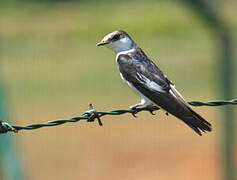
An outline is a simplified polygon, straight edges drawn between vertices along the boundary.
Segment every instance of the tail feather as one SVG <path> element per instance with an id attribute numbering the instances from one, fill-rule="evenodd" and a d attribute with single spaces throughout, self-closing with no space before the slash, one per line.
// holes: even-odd
<path id="1" fill-rule="evenodd" d="M 133 83 L 133 86 L 159 107 L 163 109 L 167 112 L 173 115 L 184 122 L 186 124 L 191 128 L 198 134 L 201 136 L 203 134 L 200 132 L 212 131 L 211 124 L 194 111 L 191 108 L 176 89 L 172 85 L 171 87 L 171 91 L 168 92 L 170 93 L 159 93 L 151 91 L 137 83 Z"/>
<path id="2" fill-rule="evenodd" d="M 212 131 L 212 129 L 211 124 L 204 119 L 198 114 L 190 108 L 187 108 L 191 111 L 190 115 L 184 118 L 183 116 L 182 121 L 188 125 L 190 127 L 198 134 L 201 136 L 202 136 L 201 131 L 204 132 L 208 131 L 208 132 Z"/>
<path id="3" fill-rule="evenodd" d="M 204 132 L 209 131 L 210 133 L 211 129 L 212 131 L 211 124 L 201 117 L 201 116 L 191 109 L 191 108 L 187 103 L 180 93 L 176 90 L 174 85 L 171 85 L 171 92 L 172 92 L 174 96 L 172 97 L 176 97 L 180 104 L 185 107 L 183 110 L 183 115 L 178 115 L 180 119 L 184 122 L 190 127 L 198 134 L 201 136 L 201 131 Z"/>

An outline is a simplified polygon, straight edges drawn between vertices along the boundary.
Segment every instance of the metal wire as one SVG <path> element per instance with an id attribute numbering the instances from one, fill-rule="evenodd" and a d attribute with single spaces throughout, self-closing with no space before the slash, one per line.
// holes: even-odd
<path id="1" fill-rule="evenodd" d="M 140 108 L 132 109 L 125 109 L 106 111 L 96 111 L 90 103 L 89 108 L 90 110 L 85 112 L 80 116 L 69 118 L 71 119 L 56 120 L 45 123 L 37 124 L 33 124 L 25 126 L 20 126 L 12 125 L 8 124 L 10 123 L 4 122 L 0 119 L 0 134 L 6 133 L 10 131 L 14 132 L 18 132 L 20 130 L 30 130 L 51 126 L 57 126 L 66 123 L 73 122 L 77 122 L 82 120 L 86 120 L 88 122 L 94 122 L 96 119 L 101 127 L 103 125 L 101 119 L 102 116 L 109 115 L 118 115 L 127 114 L 127 113 L 131 114 L 135 117 L 138 112 L 145 111 L 149 112 L 153 115 L 154 115 L 153 111 L 159 110 L 159 108 L 154 106 L 148 106 Z M 233 105 L 237 105 L 237 99 L 232 99 L 234 100 L 224 101 L 222 100 L 207 102 L 192 101 L 188 102 L 190 105 L 195 106 L 212 106 Z"/>

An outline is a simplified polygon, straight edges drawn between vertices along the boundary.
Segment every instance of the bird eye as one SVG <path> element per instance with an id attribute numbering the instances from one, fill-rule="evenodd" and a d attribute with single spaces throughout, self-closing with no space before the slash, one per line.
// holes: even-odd
<path id="1" fill-rule="evenodd" d="M 119 36 L 118 34 L 114 36 L 113 39 L 115 41 L 119 40 L 120 36 L 120 34 Z"/>

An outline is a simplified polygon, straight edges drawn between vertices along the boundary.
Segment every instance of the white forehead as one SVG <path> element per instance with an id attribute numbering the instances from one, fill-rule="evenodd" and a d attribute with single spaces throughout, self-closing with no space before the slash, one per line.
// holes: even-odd
<path id="1" fill-rule="evenodd" d="M 103 39 L 103 41 L 106 41 L 110 39 L 116 34 L 117 34 L 119 33 L 115 31 L 115 32 L 110 33 L 106 35 Z"/>

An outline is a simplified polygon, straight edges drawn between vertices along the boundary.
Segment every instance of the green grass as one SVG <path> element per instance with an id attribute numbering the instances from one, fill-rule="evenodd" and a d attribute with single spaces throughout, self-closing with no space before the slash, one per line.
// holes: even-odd
<path id="1" fill-rule="evenodd" d="M 7 87 L 9 99 L 13 104 L 22 104 L 47 103 L 54 99 L 66 99 L 71 96 L 78 100 L 83 99 L 87 102 L 92 97 L 96 99 L 118 99 L 122 97 L 126 99 L 138 99 L 123 83 L 120 79 L 115 60 L 115 55 L 110 51 L 104 48 L 97 48 L 95 45 L 105 34 L 117 29 L 124 29 L 130 34 L 149 56 L 175 83 L 177 87 L 187 99 L 214 99 L 218 93 L 217 64 L 215 48 L 215 38 L 211 36 L 206 24 L 202 23 L 193 13 L 180 3 L 168 1 L 146 3 L 146 1 L 132 2 L 127 3 L 123 2 L 119 3 L 71 3 L 54 5 L 48 4 L 21 4 L 17 7 L 2 8 L 0 21 L 1 27 L 0 31 L 2 44 L 1 51 L 1 73 Z"/>

